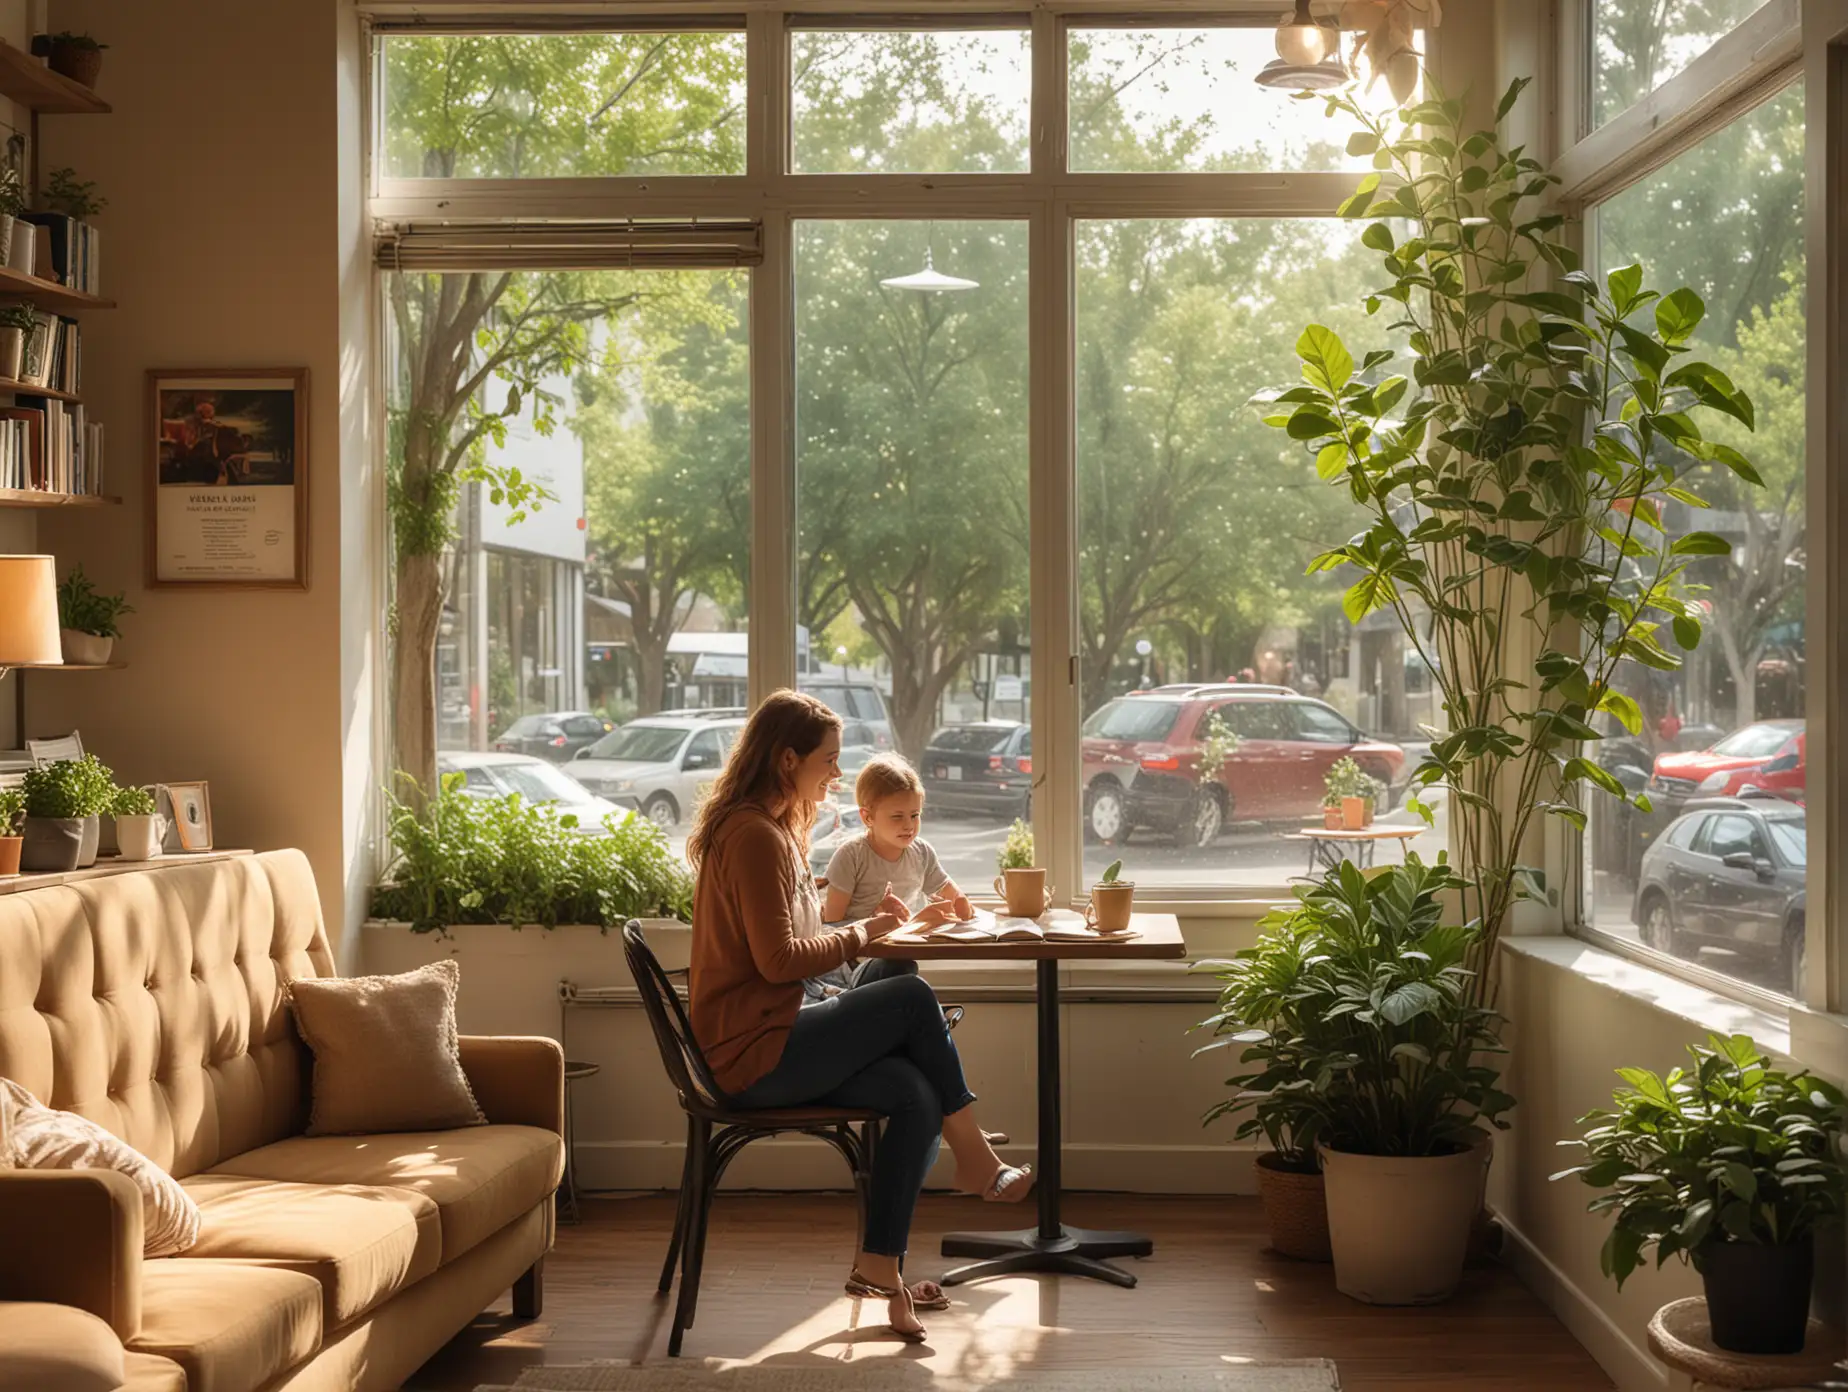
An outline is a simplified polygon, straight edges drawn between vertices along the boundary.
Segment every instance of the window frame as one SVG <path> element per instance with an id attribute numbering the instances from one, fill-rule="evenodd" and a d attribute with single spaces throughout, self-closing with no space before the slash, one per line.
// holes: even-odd
<path id="1" fill-rule="evenodd" d="M 1042 753 L 1033 766 L 1033 828 L 1053 884 L 1079 886 L 1083 875 L 1077 472 L 1074 387 L 1076 230 L 1080 220 L 1153 218 L 1331 218 L 1358 178 L 1356 172 L 1128 173 L 1068 171 L 1068 35 L 1073 28 L 1272 27 L 1277 0 L 1065 0 L 998 0 L 925 14 L 914 0 L 683 0 L 678 4 L 639 0 L 618 15 L 550 15 L 509 2 L 497 13 L 470 6 L 456 19 L 409 0 L 361 0 L 373 140 L 367 151 L 368 214 L 376 234 L 459 221 L 595 220 L 620 227 L 645 218 L 746 220 L 760 225 L 761 260 L 750 267 L 751 613 L 747 692 L 753 705 L 777 687 L 796 685 L 795 592 L 797 533 L 794 439 L 794 223 L 806 219 L 1016 219 L 1028 224 L 1029 464 L 1030 551 L 1028 640 L 1035 671 L 1028 715 Z M 380 42 L 393 33 L 623 31 L 742 29 L 746 37 L 746 160 L 743 174 L 506 180 L 409 180 L 383 177 L 371 158 L 383 112 Z M 1032 82 L 1027 170 L 1010 173 L 916 174 L 800 174 L 793 172 L 790 72 L 792 33 L 832 25 L 846 30 L 1024 28 L 1030 32 Z M 1151 886 L 1138 895 L 1148 907 L 1242 916 L 1287 894 L 1288 872 L 1280 867 L 1276 884 Z M 1426 63 L 1440 83 L 1460 91 L 1493 53 L 1490 30 L 1462 17 L 1425 35 Z"/>
<path id="2" fill-rule="evenodd" d="M 1595 245 L 1597 207 L 1801 81 L 1805 82 L 1805 188 L 1809 399 L 1806 438 L 1809 517 L 1819 519 L 1848 516 L 1848 486 L 1833 481 L 1848 453 L 1828 432 L 1842 430 L 1841 412 L 1814 383 L 1840 380 L 1844 354 L 1830 347 L 1842 329 L 1825 287 L 1848 266 L 1848 256 L 1829 240 L 1844 224 L 1830 213 L 1848 179 L 1838 172 L 1848 78 L 1848 2 L 1831 0 L 1812 7 L 1795 0 L 1770 0 L 1649 94 L 1596 128 L 1591 127 L 1592 0 L 1564 0 L 1555 13 L 1557 188 L 1553 201 L 1576 235 L 1581 253 Z M 1838 903 L 1827 868 L 1828 848 L 1843 841 L 1829 807 L 1848 786 L 1848 775 L 1827 736 L 1831 673 L 1848 655 L 1837 650 L 1831 630 L 1838 607 L 1829 575 L 1814 567 L 1806 596 L 1806 631 L 1818 651 L 1811 656 L 1805 703 L 1809 741 L 1807 889 L 1814 910 L 1806 916 L 1807 971 L 1802 1002 L 1602 931 L 1591 922 L 1588 837 L 1562 837 L 1565 866 L 1564 925 L 1571 934 L 1618 955 L 1782 1017 L 1799 1008 L 1836 1011 L 1848 1000 L 1841 949 L 1848 922 L 1848 902 Z M 1695 833 L 1704 840 L 1714 818 Z"/>

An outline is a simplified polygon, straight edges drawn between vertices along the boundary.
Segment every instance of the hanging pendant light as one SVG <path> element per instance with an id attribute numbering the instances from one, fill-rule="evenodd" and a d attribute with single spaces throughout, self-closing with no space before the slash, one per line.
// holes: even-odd
<path id="1" fill-rule="evenodd" d="M 931 250 L 927 243 L 923 270 L 906 275 L 882 279 L 881 284 L 885 288 L 926 292 L 942 292 L 965 291 L 980 287 L 977 281 L 946 275 L 934 269 Z"/>
<path id="2" fill-rule="evenodd" d="M 1254 79 L 1260 85 L 1291 90 L 1325 90 L 1344 84 L 1350 76 L 1340 57 L 1340 30 L 1318 22 L 1310 13 L 1310 0 L 1295 0 L 1294 14 L 1284 16 L 1276 31 L 1277 59 L 1267 64 Z"/>

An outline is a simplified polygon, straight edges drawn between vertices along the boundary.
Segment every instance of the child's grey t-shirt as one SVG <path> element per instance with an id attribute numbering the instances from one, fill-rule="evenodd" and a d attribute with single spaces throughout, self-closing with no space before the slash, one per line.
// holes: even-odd
<path id="1" fill-rule="evenodd" d="M 895 861 L 884 860 L 873 848 L 864 833 L 843 843 L 834 853 L 825 872 L 829 888 L 847 892 L 850 902 L 844 918 L 855 921 L 875 914 L 888 886 L 915 912 L 950 881 L 930 844 L 921 837 L 912 841 Z"/>

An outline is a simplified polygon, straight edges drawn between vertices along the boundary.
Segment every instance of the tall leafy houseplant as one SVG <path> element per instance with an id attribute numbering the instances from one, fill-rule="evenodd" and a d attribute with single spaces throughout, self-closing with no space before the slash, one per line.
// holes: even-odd
<path id="1" fill-rule="evenodd" d="M 1688 345 L 1705 309 L 1689 288 L 1658 295 L 1634 264 L 1594 279 L 1557 235 L 1563 219 L 1535 208 L 1558 179 L 1499 133 L 1527 80 L 1520 80 L 1500 100 L 1493 129 L 1466 130 L 1461 100 L 1431 99 L 1378 119 L 1345 91 L 1326 98 L 1328 109 L 1359 124 L 1347 147 L 1376 163 L 1339 213 L 1367 222 L 1361 241 L 1378 252 L 1388 281 L 1365 304 L 1409 350 L 1410 372 L 1382 375 L 1396 352 L 1380 347 L 1357 360 L 1333 331 L 1311 324 L 1297 341 L 1303 382 L 1269 397 L 1265 419 L 1314 452 L 1318 473 L 1370 514 L 1367 530 L 1316 558 L 1311 569 L 1351 575 L 1343 606 L 1352 622 L 1387 609 L 1434 676 L 1446 722 L 1411 779 L 1415 789 L 1446 785 L 1470 914 L 1484 928 L 1475 961 L 1484 966 L 1526 877 L 1521 854 L 1536 812 L 1585 827 L 1584 789 L 1626 798 L 1621 783 L 1581 752 L 1602 713 L 1635 734 L 1642 712 L 1614 681 L 1625 662 L 1668 672 L 1682 661 L 1664 639 L 1691 650 L 1703 627 L 1683 572 L 1692 559 L 1728 553 L 1728 542 L 1706 530 L 1670 538 L 1663 526 L 1667 503 L 1706 507 L 1692 485 L 1702 469 L 1723 468 L 1758 486 L 1757 470 L 1737 449 L 1703 438 L 1699 421 L 1719 414 L 1753 426 L 1753 404 L 1720 370 L 1692 356 Z M 1478 1001 L 1490 998 L 1491 975 L 1483 970 L 1473 985 Z"/>
<path id="2" fill-rule="evenodd" d="M 1722 1347 L 1748 1353 L 1792 1353 L 1802 1348 L 1806 1331 L 1816 1231 L 1839 1221 L 1844 1203 L 1845 1169 L 1837 1148 L 1845 1116 L 1842 1091 L 1805 1071 L 1792 1075 L 1773 1068 L 1749 1036 L 1713 1037 L 1703 1046 L 1688 1046 L 1694 1066 L 1661 1076 L 1636 1067 L 1617 1070 L 1626 1086 L 1615 1091 L 1612 1108 L 1593 1111 L 1581 1119 L 1583 1139 L 1561 1143 L 1585 1148 L 1587 1162 L 1551 1176 L 1556 1180 L 1575 1176 L 1601 1192 L 1589 1208 L 1615 1220 L 1601 1252 L 1601 1268 L 1621 1286 L 1653 1247 L 1658 1268 L 1672 1255 L 1692 1261 L 1703 1277 L 1714 1339 Z"/>

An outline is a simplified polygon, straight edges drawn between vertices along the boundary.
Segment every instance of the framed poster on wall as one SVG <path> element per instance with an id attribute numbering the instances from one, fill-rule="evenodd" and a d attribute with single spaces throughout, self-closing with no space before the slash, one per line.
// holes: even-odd
<path id="1" fill-rule="evenodd" d="M 153 447 L 147 482 L 147 575 L 149 586 L 179 588 L 308 588 L 308 369 L 238 369 L 149 370 L 147 391 Z"/>

